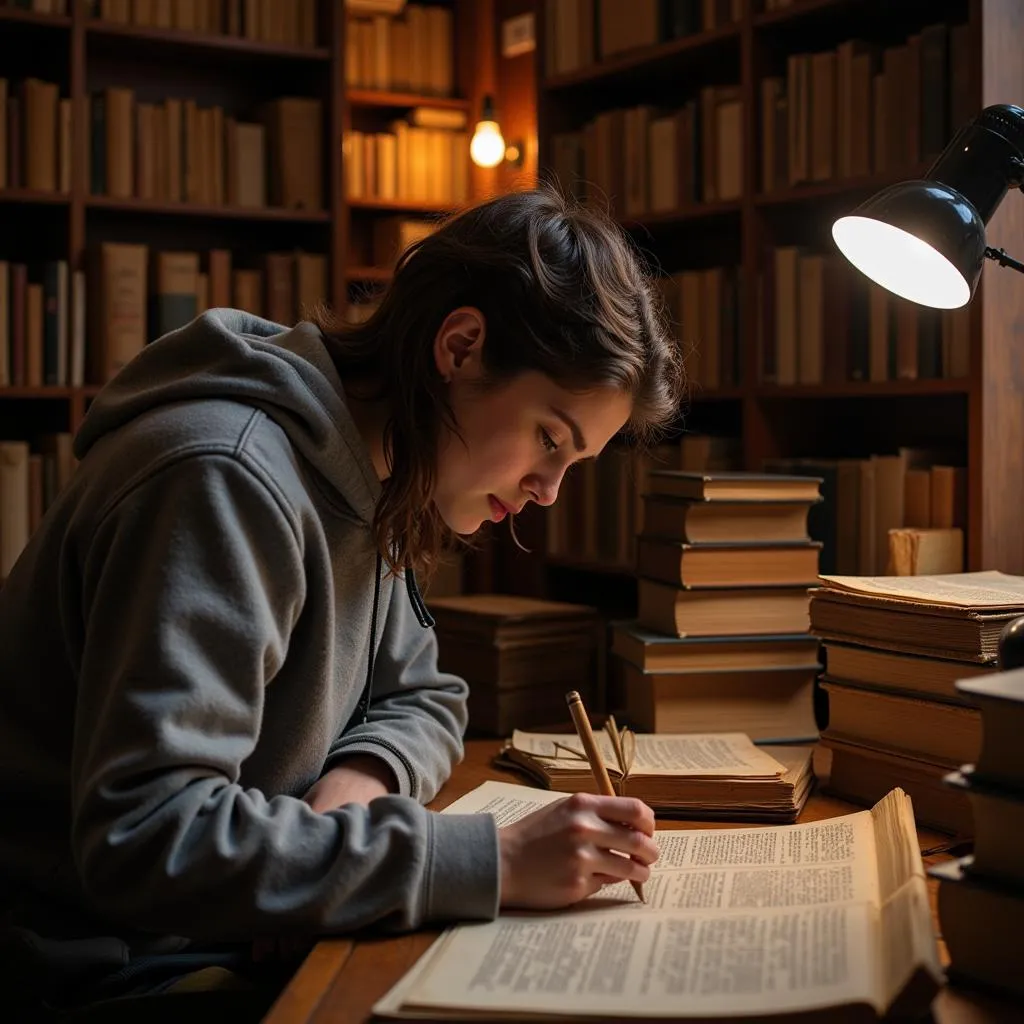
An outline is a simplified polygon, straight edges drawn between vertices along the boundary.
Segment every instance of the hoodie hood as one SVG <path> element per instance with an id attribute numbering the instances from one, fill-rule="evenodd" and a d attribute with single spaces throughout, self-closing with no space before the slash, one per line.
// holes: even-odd
<path id="1" fill-rule="evenodd" d="M 80 460 L 103 437 L 157 406 L 186 401 L 219 399 L 243 402 L 260 409 L 284 431 L 293 445 L 364 522 L 371 523 L 382 490 L 366 446 L 346 406 L 343 386 L 317 327 L 305 321 L 290 329 L 239 310 L 210 309 L 187 325 L 151 343 L 108 383 L 93 401 L 75 440 L 75 454 Z"/>

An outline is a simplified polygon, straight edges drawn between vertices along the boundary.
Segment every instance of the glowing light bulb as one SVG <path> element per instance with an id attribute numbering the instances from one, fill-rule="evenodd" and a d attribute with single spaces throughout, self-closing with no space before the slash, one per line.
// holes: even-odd
<path id="1" fill-rule="evenodd" d="M 470 153 L 472 161 L 479 166 L 487 168 L 494 167 L 501 163 L 505 156 L 506 145 L 497 122 L 493 120 L 482 120 L 477 123 L 470 145 Z"/>

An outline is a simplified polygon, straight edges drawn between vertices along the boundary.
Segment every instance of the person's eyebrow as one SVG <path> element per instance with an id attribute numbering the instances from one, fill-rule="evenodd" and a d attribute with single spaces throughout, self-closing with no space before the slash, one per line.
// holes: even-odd
<path id="1" fill-rule="evenodd" d="M 551 412 L 564 422 L 571 431 L 574 447 L 577 452 L 581 452 L 586 450 L 587 444 L 577 423 L 568 413 L 552 405 L 550 406 Z"/>

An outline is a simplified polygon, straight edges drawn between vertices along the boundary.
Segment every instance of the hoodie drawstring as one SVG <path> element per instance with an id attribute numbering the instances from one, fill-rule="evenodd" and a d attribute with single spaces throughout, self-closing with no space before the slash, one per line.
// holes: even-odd
<path id="1" fill-rule="evenodd" d="M 378 611 L 380 592 L 380 585 L 383 559 L 378 550 L 376 560 L 374 590 L 371 617 L 371 624 L 366 678 L 363 693 L 360 699 L 359 710 L 361 714 L 361 720 L 365 724 L 368 718 L 368 711 L 372 695 L 373 674 L 375 657 Z"/>
<path id="2" fill-rule="evenodd" d="M 435 625 L 435 621 L 426 606 L 418 587 L 414 572 L 411 566 L 407 566 L 405 572 L 406 585 L 409 598 L 420 625 L 424 628 L 430 628 Z"/>
<path id="3" fill-rule="evenodd" d="M 368 712 L 372 695 L 380 589 L 383 560 L 379 551 L 376 560 L 375 577 L 366 679 L 357 712 L 364 724 L 368 721 Z M 418 621 L 423 628 L 430 628 L 435 625 L 435 621 L 426 606 L 418 587 L 413 569 L 407 566 L 405 574 L 407 592 Z"/>

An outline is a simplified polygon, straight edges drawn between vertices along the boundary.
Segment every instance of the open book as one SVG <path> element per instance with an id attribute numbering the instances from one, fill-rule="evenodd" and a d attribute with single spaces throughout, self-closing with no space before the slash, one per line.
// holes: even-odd
<path id="1" fill-rule="evenodd" d="M 617 793 L 642 799 L 658 812 L 698 818 L 779 822 L 793 822 L 806 801 L 813 782 L 811 747 L 758 747 L 744 733 L 682 734 L 634 733 L 627 729 L 616 730 L 610 722 L 608 728 L 594 735 Z M 575 735 L 533 733 L 516 730 L 501 751 L 497 763 L 521 771 L 545 787 L 565 793 L 596 790 L 590 766 Z"/>
<path id="2" fill-rule="evenodd" d="M 493 922 L 450 927 L 373 1010 L 381 1016 L 452 1020 L 482 1018 L 544 1020 L 670 1018 L 762 1019 L 803 1012 L 801 1020 L 872 1021 L 886 1014 L 911 1017 L 923 1015 L 939 987 L 941 971 L 910 800 L 901 790 L 893 790 L 871 810 L 806 824 L 765 828 L 657 831 L 661 856 L 645 886 L 646 904 L 639 903 L 627 882 L 609 887 L 564 912 L 503 914 Z M 491 812 L 502 826 L 563 795 L 489 781 L 445 809 L 453 813 Z"/>

